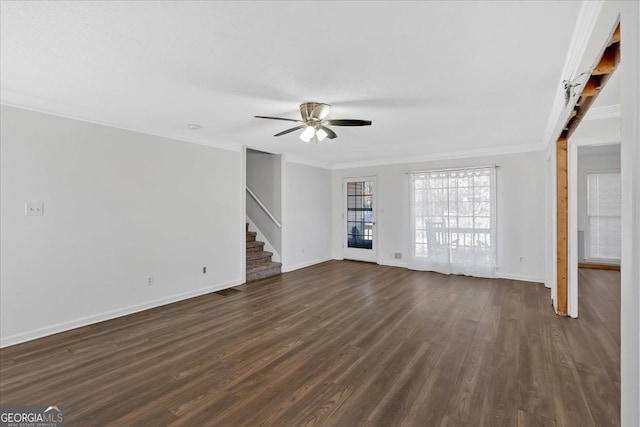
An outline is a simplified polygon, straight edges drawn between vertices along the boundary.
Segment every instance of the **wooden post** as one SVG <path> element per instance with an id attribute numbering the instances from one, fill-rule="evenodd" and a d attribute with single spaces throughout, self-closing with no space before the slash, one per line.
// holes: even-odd
<path id="1" fill-rule="evenodd" d="M 568 258 L 568 187 L 567 138 L 564 132 L 556 144 L 557 176 L 557 315 L 567 316 Z"/>

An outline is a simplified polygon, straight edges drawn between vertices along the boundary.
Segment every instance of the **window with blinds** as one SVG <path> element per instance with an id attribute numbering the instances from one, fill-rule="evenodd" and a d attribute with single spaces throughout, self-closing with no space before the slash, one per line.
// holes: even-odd
<path id="1" fill-rule="evenodd" d="M 621 182 L 620 173 L 616 172 L 606 173 L 587 173 L 587 209 L 588 233 L 587 258 L 595 260 L 619 261 L 621 252 Z"/>

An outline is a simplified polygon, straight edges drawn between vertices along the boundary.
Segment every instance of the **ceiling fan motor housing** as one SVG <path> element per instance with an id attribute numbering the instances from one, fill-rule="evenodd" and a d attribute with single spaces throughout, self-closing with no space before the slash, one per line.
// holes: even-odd
<path id="1" fill-rule="evenodd" d="M 300 106 L 300 111 L 302 118 L 302 119 L 305 123 L 310 120 L 314 119 L 311 119 L 311 115 L 312 111 L 318 106 L 323 104 L 322 103 L 314 102 L 305 102 L 307 103 L 302 103 Z"/>

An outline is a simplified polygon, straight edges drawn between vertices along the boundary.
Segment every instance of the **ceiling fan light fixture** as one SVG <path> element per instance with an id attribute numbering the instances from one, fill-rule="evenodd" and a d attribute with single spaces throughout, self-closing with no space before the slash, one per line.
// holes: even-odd
<path id="1" fill-rule="evenodd" d="M 328 133 L 324 130 L 321 128 L 316 131 L 316 136 L 319 142 L 325 139 L 328 135 Z"/>
<path id="2" fill-rule="evenodd" d="M 313 126 L 307 126 L 300 136 L 300 139 L 308 143 L 315 135 L 315 130 Z"/>

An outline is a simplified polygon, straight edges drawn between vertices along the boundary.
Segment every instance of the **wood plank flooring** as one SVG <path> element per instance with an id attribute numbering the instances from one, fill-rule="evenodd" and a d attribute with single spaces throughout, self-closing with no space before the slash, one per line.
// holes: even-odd
<path id="1" fill-rule="evenodd" d="M 619 426 L 620 378 L 619 271 L 580 270 L 580 319 L 569 319 L 553 315 L 548 290 L 541 284 L 450 276 L 348 261 L 332 261 L 237 287 L 238 292 L 219 292 L 40 339 L 0 350 L 0 404 L 63 405 L 67 426 L 141 425 L 166 426 L 386 426 Z"/>

